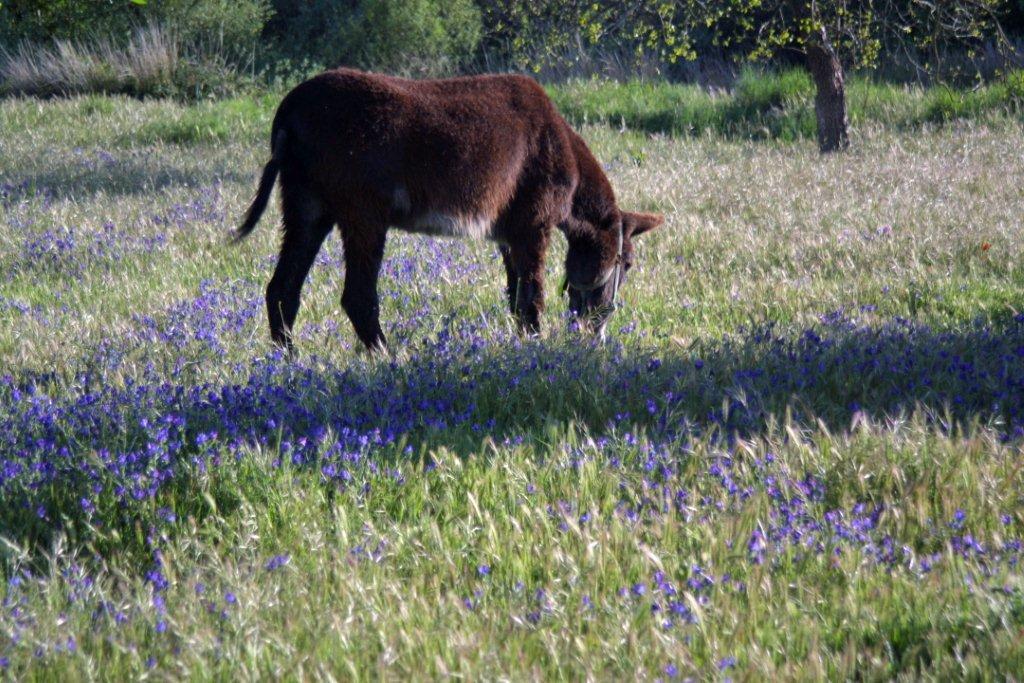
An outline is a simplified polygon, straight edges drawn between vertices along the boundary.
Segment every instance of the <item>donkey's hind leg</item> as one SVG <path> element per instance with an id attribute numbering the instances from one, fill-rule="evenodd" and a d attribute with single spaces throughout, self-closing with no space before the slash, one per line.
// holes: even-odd
<path id="1" fill-rule="evenodd" d="M 284 190 L 282 201 L 283 225 L 283 237 L 281 249 L 275 271 L 266 291 L 266 302 L 272 340 L 292 351 L 292 328 L 299 310 L 301 289 L 324 240 L 334 226 L 334 221 L 325 215 L 318 202 L 311 198 Z"/>

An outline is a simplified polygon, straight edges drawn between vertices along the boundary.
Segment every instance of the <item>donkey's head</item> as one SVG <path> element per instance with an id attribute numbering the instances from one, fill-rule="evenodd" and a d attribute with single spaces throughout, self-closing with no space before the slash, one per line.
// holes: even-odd
<path id="1" fill-rule="evenodd" d="M 633 239 L 661 225 L 665 219 L 660 215 L 645 213 L 621 212 L 616 210 L 607 215 L 601 225 L 589 225 L 585 229 L 567 230 L 568 245 L 565 286 L 568 293 L 571 312 L 579 318 L 584 327 L 601 335 L 618 302 L 618 293 L 633 265 L 634 251 Z"/>

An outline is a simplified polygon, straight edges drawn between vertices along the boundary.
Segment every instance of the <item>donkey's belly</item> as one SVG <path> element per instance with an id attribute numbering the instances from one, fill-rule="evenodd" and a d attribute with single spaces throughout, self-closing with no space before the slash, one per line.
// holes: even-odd
<path id="1" fill-rule="evenodd" d="M 496 239 L 494 228 L 494 222 L 489 219 L 479 216 L 431 211 L 400 222 L 395 227 L 410 232 L 438 236 L 465 238 L 478 240 L 487 239 Z"/>
<path id="2" fill-rule="evenodd" d="M 395 227 L 405 231 L 436 236 L 476 239 L 495 239 L 494 221 L 483 212 L 475 207 L 451 207 L 444 209 L 426 209 L 414 206 L 411 201 L 408 193 L 403 185 L 399 185 L 392 193 L 392 222 Z"/>

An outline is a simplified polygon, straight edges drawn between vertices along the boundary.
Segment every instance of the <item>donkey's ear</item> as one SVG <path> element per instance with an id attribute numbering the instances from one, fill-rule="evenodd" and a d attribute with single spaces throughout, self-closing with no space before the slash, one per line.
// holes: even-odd
<path id="1" fill-rule="evenodd" d="M 624 232 L 631 237 L 636 237 L 642 234 L 658 227 L 664 223 L 664 217 L 660 214 L 629 212 L 625 212 L 623 216 Z"/>

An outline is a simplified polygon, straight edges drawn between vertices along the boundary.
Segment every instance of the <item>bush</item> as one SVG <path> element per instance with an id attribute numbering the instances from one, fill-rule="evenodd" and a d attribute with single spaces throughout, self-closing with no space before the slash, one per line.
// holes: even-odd
<path id="1" fill-rule="evenodd" d="M 273 0 L 273 13 L 264 29 L 264 36 L 271 41 L 273 58 L 268 60 L 273 67 L 284 61 L 290 64 L 308 60 L 314 64 L 328 64 L 325 55 L 336 53 L 339 47 L 329 43 L 336 39 L 340 14 L 337 0 Z"/>
<path id="2" fill-rule="evenodd" d="M 1024 68 L 1010 72 L 1006 77 L 1006 85 L 1010 97 L 1016 101 L 1015 104 L 1019 106 L 1024 102 Z M 1021 9 L 1024 10 L 1024 4 Z"/>
<path id="3" fill-rule="evenodd" d="M 146 18 L 172 28 L 184 44 L 194 51 L 206 55 L 216 55 L 233 63 L 239 63 L 251 58 L 263 29 L 272 13 L 270 0 L 148 0 Z"/>
<path id="4" fill-rule="evenodd" d="M 277 18 L 268 25 L 268 32 L 275 35 L 279 51 L 284 55 L 298 59 L 306 57 L 328 66 L 347 64 L 372 69 L 430 75 L 449 73 L 472 57 L 481 39 L 482 22 L 479 10 L 473 0 L 357 0 L 353 3 L 341 4 L 327 0 L 297 3 L 293 0 L 278 0 L 275 4 Z"/>
<path id="5" fill-rule="evenodd" d="M 23 43 L 12 52 L 0 51 L 0 92 L 43 96 L 88 93 L 119 93 L 140 96 L 176 96 L 186 98 L 196 98 L 208 95 L 222 95 L 237 89 L 244 81 L 234 69 L 214 57 L 188 53 L 175 32 L 156 25 L 137 30 L 123 46 L 108 39 L 97 40 L 90 44 L 59 39 L 48 45 Z"/>
<path id="6" fill-rule="evenodd" d="M 471 0 L 363 0 L 356 12 L 352 13 L 342 32 L 342 44 L 346 46 L 352 61 L 362 66 L 392 70 L 413 70 L 431 73 L 448 72 L 471 56 L 481 37 L 481 20 L 479 10 Z"/>
<path id="7" fill-rule="evenodd" d="M 79 40 L 85 37 L 115 37 L 122 39 L 130 34 L 133 23 L 139 20 L 138 11 L 124 3 L 116 3 L 105 0 L 6 0 L 0 4 L 0 45 L 9 46 L 25 42 L 43 43 L 58 40 Z"/>
<path id="8" fill-rule="evenodd" d="M 9 46 L 26 43 L 50 45 L 55 41 L 72 41 L 76 44 L 101 42 L 120 47 L 134 39 L 140 27 L 157 24 L 172 30 L 178 42 L 192 51 L 215 55 L 230 62 L 238 62 L 250 56 L 262 30 L 271 14 L 270 0 L 149 0 L 142 5 L 124 0 L 113 2 L 109 0 L 8 0 L 0 4 L 0 44 Z"/>

